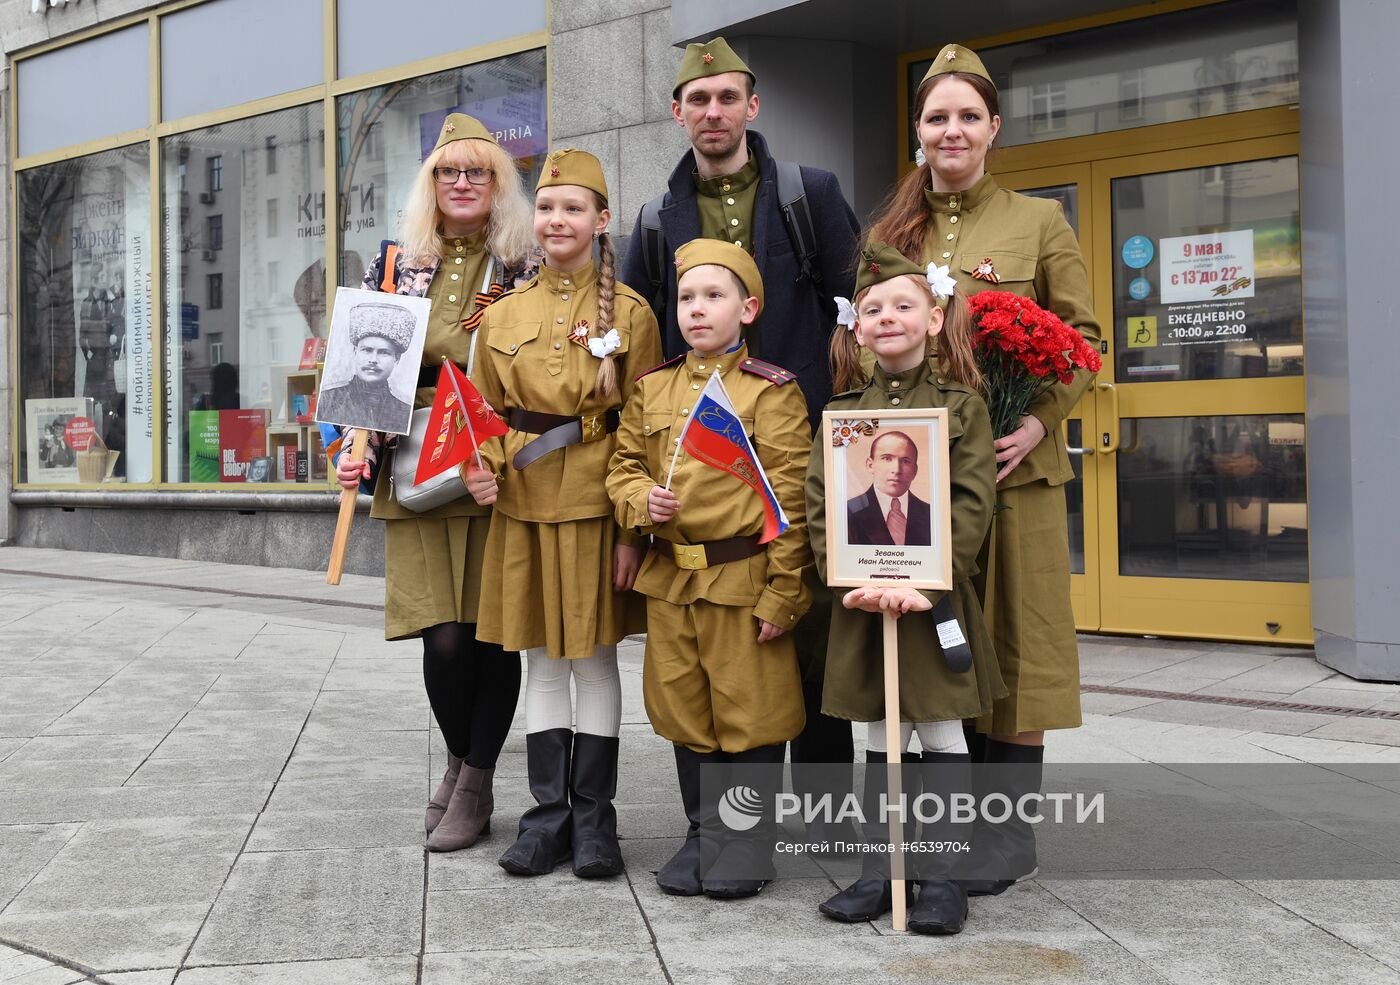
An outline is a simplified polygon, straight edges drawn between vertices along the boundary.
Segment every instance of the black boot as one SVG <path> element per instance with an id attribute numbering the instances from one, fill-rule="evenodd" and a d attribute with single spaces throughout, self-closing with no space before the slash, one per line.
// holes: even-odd
<path id="1" fill-rule="evenodd" d="M 968 897 L 962 886 L 949 877 L 957 861 L 968 856 L 951 851 L 942 855 L 923 853 L 916 854 L 918 898 L 908 915 L 908 928 L 916 933 L 934 935 L 956 934 L 962 930 L 968 915 Z M 969 754 L 927 752 L 921 758 L 926 767 L 922 772 L 923 792 L 936 795 L 946 808 L 939 821 L 923 824 L 918 838 L 924 843 L 935 842 L 958 843 L 972 840 L 972 825 L 954 822 L 949 816 L 953 793 L 965 793 L 971 789 L 971 774 Z"/>
<path id="2" fill-rule="evenodd" d="M 616 792 L 619 739 L 579 732 L 575 734 L 570 788 L 572 812 L 573 872 L 579 878 L 602 878 L 615 876 L 623 872 L 623 860 L 617 836 L 616 812 L 613 803 Z"/>
<path id="3" fill-rule="evenodd" d="M 834 809 L 853 786 L 853 739 L 851 722 L 821 714 L 823 684 L 822 677 L 814 681 L 804 681 L 803 692 L 806 719 L 803 731 L 789 743 L 792 791 L 805 802 L 816 804 L 824 797 L 831 797 Z M 810 843 L 859 842 L 859 831 L 850 819 L 828 822 L 819 817 L 805 823 L 805 838 Z"/>
<path id="4" fill-rule="evenodd" d="M 531 793 L 537 803 L 521 817 L 517 840 L 499 859 L 499 866 L 516 875 L 545 875 L 570 855 L 571 813 L 568 797 L 571 751 L 573 740 L 573 730 L 561 728 L 526 734 L 528 780 Z"/>
<path id="5" fill-rule="evenodd" d="M 892 910 L 891 860 L 887 852 L 867 852 L 862 857 L 861 876 L 854 882 L 819 905 L 819 912 L 835 920 L 850 923 L 874 920 Z M 888 821 L 880 811 L 881 798 L 887 789 L 886 753 L 868 750 L 861 806 L 864 819 L 862 841 L 867 845 L 888 845 L 891 841 Z M 906 904 L 912 903 L 912 882 L 905 881 Z M 906 803 L 912 803 L 916 792 L 905 790 Z M 903 761 L 913 761 L 906 753 Z"/>
<path id="6" fill-rule="evenodd" d="M 702 877 L 717 856 L 720 842 L 716 830 L 717 820 L 715 803 L 701 803 L 701 766 L 713 763 L 712 769 L 717 769 L 729 759 L 724 752 L 698 753 L 677 743 L 674 747 L 678 780 L 684 810 L 689 823 L 685 844 L 656 874 L 657 885 L 667 894 L 682 896 L 699 896 L 702 892 Z"/>
<path id="7" fill-rule="evenodd" d="M 1015 744 L 988 739 L 986 745 L 986 765 L 977 772 L 982 779 L 975 785 L 979 805 L 987 792 L 999 792 L 1008 796 L 1013 808 L 1011 816 L 1003 823 L 993 824 L 979 821 L 975 833 L 974 856 L 978 878 L 961 880 L 961 884 L 969 896 L 999 895 L 1015 883 L 1034 877 L 1038 870 L 1034 825 L 1020 817 L 1016 806 L 1024 795 L 1041 791 L 1044 747 Z"/>
<path id="8" fill-rule="evenodd" d="M 777 827 L 774 811 L 776 796 L 782 787 L 782 771 L 785 748 L 782 743 L 729 754 L 730 763 L 736 765 L 747 764 L 751 769 L 733 772 L 731 781 L 752 784 L 762 807 L 756 825 L 743 832 L 727 831 L 715 861 L 702 878 L 702 890 L 708 897 L 725 899 L 751 897 L 758 894 L 776 875 L 772 860 Z"/>

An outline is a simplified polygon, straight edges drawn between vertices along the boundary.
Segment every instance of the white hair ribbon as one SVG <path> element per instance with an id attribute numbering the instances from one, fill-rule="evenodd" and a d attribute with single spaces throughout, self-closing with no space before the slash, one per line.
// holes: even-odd
<path id="1" fill-rule="evenodd" d="M 956 281 L 949 273 L 949 265 L 940 266 L 930 263 L 927 268 L 927 280 L 931 289 L 935 295 L 941 298 L 947 298 L 952 296 L 956 288 Z"/>
<path id="2" fill-rule="evenodd" d="M 614 328 L 609 330 L 602 338 L 591 338 L 587 340 L 589 350 L 592 355 L 601 359 L 606 357 L 619 348 L 621 343 L 618 331 Z"/>
<path id="3" fill-rule="evenodd" d="M 837 324 L 843 326 L 848 330 L 853 330 L 857 320 L 857 312 L 849 299 L 837 296 L 833 298 L 837 307 Z"/>

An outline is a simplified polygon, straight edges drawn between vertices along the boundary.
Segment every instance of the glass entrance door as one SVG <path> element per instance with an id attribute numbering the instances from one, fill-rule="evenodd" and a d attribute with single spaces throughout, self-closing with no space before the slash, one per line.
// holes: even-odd
<path id="1" fill-rule="evenodd" d="M 1308 582 L 1297 136 L 1287 135 L 999 175 L 1005 186 L 1073 203 L 1108 350 L 1095 386 L 1068 422 L 1067 434 L 1081 477 L 1069 491 L 1071 552 L 1083 562 L 1071 579 L 1080 629 L 1295 643 L 1312 642 Z"/>
<path id="2" fill-rule="evenodd" d="M 1097 431 L 1094 396 L 1092 390 L 1074 409 L 1066 422 L 1066 439 L 1076 477 L 1066 487 L 1068 510 L 1067 524 L 1071 565 L 1071 594 L 1077 625 L 1081 630 L 1099 629 L 1100 619 L 1099 574 L 1097 559 L 1099 553 L 1098 530 L 1094 520 L 1098 512 L 1098 489 L 1093 468 L 1094 447 L 1085 443 Z M 1078 164 L 997 174 L 998 183 L 1027 195 L 1058 201 L 1087 258 L 1094 255 L 1090 164 Z M 1095 270 L 1090 265 L 1088 272 L 1092 291 Z"/>

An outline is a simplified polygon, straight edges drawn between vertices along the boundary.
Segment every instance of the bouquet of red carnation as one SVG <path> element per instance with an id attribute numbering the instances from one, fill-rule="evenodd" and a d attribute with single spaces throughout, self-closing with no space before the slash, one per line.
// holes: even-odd
<path id="1" fill-rule="evenodd" d="M 974 345 L 984 378 L 983 387 L 991 416 L 995 438 L 1001 438 L 1015 430 L 1034 399 L 1057 382 L 1070 384 L 1076 369 L 1100 370 L 1101 360 L 1097 351 L 1085 341 L 1080 333 L 1027 298 L 1009 292 L 985 291 L 971 295 L 967 300 L 975 326 Z"/>

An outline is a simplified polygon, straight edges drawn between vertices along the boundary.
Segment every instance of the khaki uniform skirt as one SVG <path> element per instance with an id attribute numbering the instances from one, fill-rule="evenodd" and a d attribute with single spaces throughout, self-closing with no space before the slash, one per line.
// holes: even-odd
<path id="1" fill-rule="evenodd" d="M 1041 480 L 997 491 L 998 510 L 979 562 L 986 619 L 1008 696 L 995 702 L 991 714 L 978 718 L 977 731 L 995 735 L 1013 735 L 1020 732 L 1081 726 L 1079 664 L 1075 623 L 1071 604 L 1065 487 Z"/>
<path id="2" fill-rule="evenodd" d="M 544 648 L 551 658 L 584 658 L 593 656 L 598 645 L 614 645 L 630 633 L 645 632 L 644 600 L 632 592 L 617 593 L 612 588 L 612 561 L 616 529 L 612 516 L 549 523 L 521 521 L 497 512 L 493 517 L 485 548 L 485 569 L 498 575 L 482 584 L 477 624 L 478 638 L 499 644 L 508 650 Z"/>
<path id="3" fill-rule="evenodd" d="M 396 640 L 417 637 L 423 628 L 447 622 L 476 623 L 478 616 L 478 600 L 481 593 L 485 548 L 492 519 L 489 514 L 482 516 L 423 517 L 385 520 L 385 639 Z"/>

